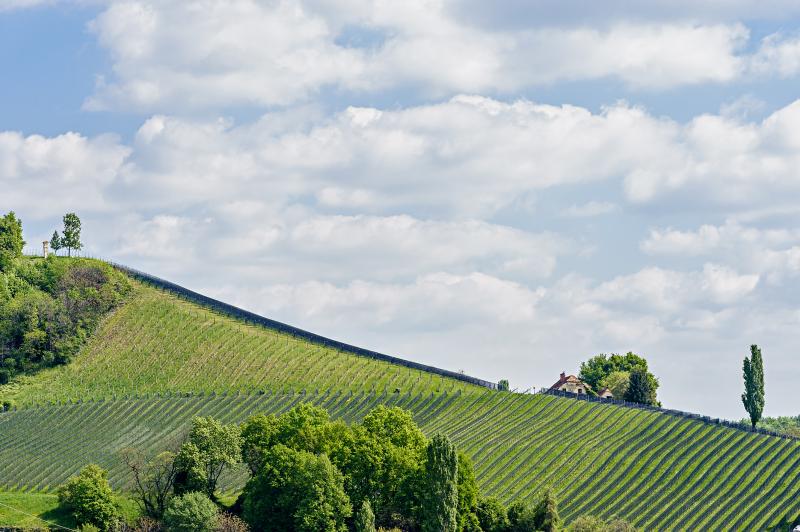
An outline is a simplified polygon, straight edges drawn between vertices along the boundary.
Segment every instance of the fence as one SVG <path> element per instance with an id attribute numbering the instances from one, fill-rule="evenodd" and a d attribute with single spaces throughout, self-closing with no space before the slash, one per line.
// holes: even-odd
<path id="1" fill-rule="evenodd" d="M 224 314 L 253 323 L 322 345 L 345 352 L 435 374 L 491 389 L 498 389 L 495 383 L 460 373 L 427 365 L 369 350 L 335 340 L 283 323 L 256 314 L 198 293 L 171 282 L 126 266 L 106 260 L 112 266 L 134 278 L 170 292 L 177 294 L 186 299 Z"/>
<path id="2" fill-rule="evenodd" d="M 723 426 L 747 432 L 793 440 L 800 441 L 798 437 L 761 428 L 756 428 L 737 422 L 671 409 L 667 409 L 659 407 L 609 398 L 604 398 L 593 396 L 586 394 L 579 394 L 546 388 L 542 388 L 536 393 L 569 398 L 591 402 L 595 402 L 613 404 L 625 407 L 658 412 L 677 417 L 697 420 L 707 424 Z"/>

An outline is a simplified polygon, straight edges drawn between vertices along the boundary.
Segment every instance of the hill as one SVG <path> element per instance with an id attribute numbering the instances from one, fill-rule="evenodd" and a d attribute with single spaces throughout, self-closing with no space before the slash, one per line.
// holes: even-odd
<path id="1" fill-rule="evenodd" d="M 552 484 L 561 503 L 561 514 L 568 520 L 584 514 L 621 515 L 647 530 L 785 529 L 800 511 L 800 488 L 795 479 L 800 460 L 800 442 L 755 434 L 655 412 L 539 394 L 535 395 L 491 392 L 406 394 L 337 391 L 317 394 L 224 395 L 144 397 L 32 408 L 0 415 L 0 476 L 8 489 L 50 490 L 87 462 L 96 462 L 111 469 L 111 481 L 121 487 L 127 480 L 117 452 L 128 445 L 153 449 L 180 433 L 194 415 L 212 415 L 226 421 L 241 421 L 254 412 L 281 412 L 304 400 L 325 406 L 335 416 L 349 420 L 358 419 L 380 402 L 410 409 L 425 433 L 445 432 L 474 460 L 477 478 L 483 490 L 506 501 L 532 497 L 545 486 Z M 241 476 L 225 479 L 229 490 L 241 485 Z"/>
<path id="2" fill-rule="evenodd" d="M 85 464 L 94 461 L 110 469 L 113 485 L 124 486 L 128 483 L 117 452 L 128 445 L 154 449 L 182 433 L 194 415 L 212 415 L 226 421 L 241 421 L 253 412 L 280 412 L 303 400 L 323 405 L 336 417 L 357 420 L 377 404 L 395 404 L 411 410 L 425 433 L 446 432 L 473 460 L 481 489 L 504 500 L 529 499 L 545 486 L 553 486 L 567 520 L 586 514 L 620 515 L 649 530 L 784 529 L 800 515 L 800 486 L 797 482 L 800 454 L 799 441 L 757 434 L 660 412 L 552 396 L 499 392 L 453 377 L 362 356 L 296 335 L 228 316 L 165 290 L 137 282 L 124 304 L 105 318 L 87 344 L 69 365 L 47 369 L 0 390 L 17 403 L 18 410 L 0 414 L 0 488 L 48 492 Z M 242 478 L 234 474 L 224 482 L 229 490 L 239 488 Z"/>
<path id="3" fill-rule="evenodd" d="M 134 288 L 126 303 L 103 321 L 90 342 L 68 365 L 46 369 L 34 375 L 19 378 L 10 386 L 0 387 L 0 400 L 9 400 L 20 407 L 51 402 L 102 399 L 130 394 L 171 393 L 262 393 L 266 391 L 336 390 L 449 391 L 466 390 L 477 386 L 457 379 L 351 353 L 310 341 L 284 332 L 245 322 L 185 300 L 171 293 L 140 282 L 134 282 Z"/>

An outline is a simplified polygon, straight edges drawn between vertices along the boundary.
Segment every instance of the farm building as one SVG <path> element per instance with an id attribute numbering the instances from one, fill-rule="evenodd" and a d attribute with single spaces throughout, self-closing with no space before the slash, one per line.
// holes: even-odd
<path id="1" fill-rule="evenodd" d="M 558 381 L 549 388 L 552 390 L 558 390 L 578 394 L 586 394 L 592 388 L 574 375 L 567 376 L 564 371 L 562 372 Z"/>

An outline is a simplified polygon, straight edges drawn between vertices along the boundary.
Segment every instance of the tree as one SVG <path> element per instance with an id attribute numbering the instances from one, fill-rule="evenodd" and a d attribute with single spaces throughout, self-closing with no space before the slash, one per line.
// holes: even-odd
<path id="1" fill-rule="evenodd" d="M 624 400 L 631 402 L 650 405 L 656 405 L 656 393 L 649 378 L 646 370 L 640 367 L 636 367 L 631 371 L 628 388 L 623 396 Z"/>
<path id="2" fill-rule="evenodd" d="M 765 403 L 764 378 L 763 361 L 760 348 L 756 345 L 751 345 L 751 357 L 745 357 L 743 365 L 743 372 L 745 391 L 742 395 L 742 401 L 746 410 L 749 414 L 752 427 L 755 428 L 761 417 Z"/>
<path id="3" fill-rule="evenodd" d="M 360 509 L 356 513 L 354 521 L 354 528 L 355 532 L 376 532 L 375 521 L 375 517 L 368 499 L 365 499 L 362 504 Z"/>
<path id="4" fill-rule="evenodd" d="M 634 368 L 639 367 L 646 373 L 649 382 L 648 386 L 653 390 L 653 399 L 652 404 L 657 404 L 656 392 L 659 385 L 658 379 L 649 371 L 647 361 L 642 357 L 631 352 L 629 352 L 624 355 L 614 354 L 609 355 L 603 354 L 598 355 L 581 364 L 579 378 L 594 389 L 599 390 L 603 385 L 601 381 L 615 372 L 632 372 Z M 615 395 L 616 398 L 621 398 L 622 396 Z"/>
<path id="5" fill-rule="evenodd" d="M 613 517 L 606 521 L 601 518 L 594 516 L 581 516 L 574 520 L 566 529 L 567 532 L 638 532 L 638 529 L 625 520 L 617 517 Z"/>
<path id="6" fill-rule="evenodd" d="M 242 445 L 241 449 L 242 461 L 247 464 L 253 476 L 257 474 L 261 468 L 264 457 L 267 452 L 276 442 L 279 425 L 278 417 L 271 415 L 259 414 L 250 417 L 241 426 Z"/>
<path id="7" fill-rule="evenodd" d="M 458 461 L 457 475 L 458 513 L 458 531 L 465 531 L 480 530 L 479 520 L 476 514 L 478 500 L 479 490 L 471 461 L 464 453 L 457 453 Z"/>
<path id="8" fill-rule="evenodd" d="M 530 532 L 539 530 L 539 520 L 537 515 L 535 509 L 528 504 L 522 501 L 516 501 L 509 506 L 507 512 L 509 525 L 508 532 Z"/>
<path id="9" fill-rule="evenodd" d="M 78 216 L 74 213 L 66 213 L 63 218 L 63 235 L 60 241 L 62 247 L 66 247 L 68 250 L 68 256 L 71 256 L 71 250 L 79 250 L 82 248 L 82 244 L 80 240 L 81 228 L 81 222 Z"/>
<path id="10" fill-rule="evenodd" d="M 545 532 L 556 532 L 559 528 L 561 520 L 557 508 L 557 502 L 551 488 L 548 487 L 543 493 L 535 510 L 537 527 L 536 529 Z"/>
<path id="11" fill-rule="evenodd" d="M 344 491 L 342 474 L 324 454 L 316 455 L 307 451 L 291 449 L 282 444 L 277 444 L 268 453 L 258 474 L 250 479 L 244 489 L 243 517 L 255 530 L 264 531 L 329 532 L 345 532 L 346 520 L 351 514 L 350 500 Z"/>
<path id="12" fill-rule="evenodd" d="M 170 532 L 214 532 L 219 518 L 217 506 L 205 494 L 198 492 L 190 492 L 172 499 L 164 512 L 163 520 L 166 530 Z"/>
<path id="13" fill-rule="evenodd" d="M 457 513 L 458 501 L 457 486 L 458 462 L 455 447 L 445 435 L 436 434 L 427 446 L 425 467 L 423 471 L 420 516 L 420 527 L 423 532 L 454 532 L 457 528 Z"/>
<path id="14" fill-rule="evenodd" d="M 50 241 L 50 247 L 55 254 L 62 248 L 62 242 L 60 237 L 58 231 L 54 231 Z"/>
<path id="15" fill-rule="evenodd" d="M 630 380 L 630 371 L 614 371 L 599 381 L 599 388 L 608 388 L 615 398 L 619 399 L 623 398 L 628 388 Z"/>
<path id="16" fill-rule="evenodd" d="M 79 525 L 91 524 L 104 531 L 113 530 L 119 519 L 119 510 L 114 501 L 113 493 L 108 481 L 108 472 L 93 463 L 82 469 L 79 475 L 69 479 L 58 491 L 58 496 L 60 504 L 70 511 Z"/>
<path id="17" fill-rule="evenodd" d="M 187 440 L 181 447 L 177 457 L 178 471 L 176 478 L 176 492 L 183 493 L 191 491 L 201 491 L 214 500 L 216 488 L 219 477 L 225 469 L 239 463 L 241 456 L 241 436 L 239 427 L 235 425 L 223 425 L 218 421 L 210 417 L 197 417 L 192 420 L 192 427 L 188 435 Z"/>
<path id="18" fill-rule="evenodd" d="M 0 218 L 0 272 L 6 272 L 10 270 L 15 259 L 21 257 L 23 248 L 25 244 L 22 234 L 22 222 L 18 219 L 13 211 Z"/>
<path id="19" fill-rule="evenodd" d="M 162 517 L 169 501 L 171 499 L 178 468 L 175 458 L 175 453 L 168 451 L 161 452 L 150 460 L 140 451 L 128 447 L 121 452 L 122 459 L 132 473 L 137 500 L 144 514 L 157 519 Z"/>
<path id="20" fill-rule="evenodd" d="M 503 379 L 497 382 L 497 390 L 500 391 L 509 391 L 509 389 L 510 385 L 508 380 L 507 379 Z"/>
<path id="21" fill-rule="evenodd" d="M 500 501 L 493 497 L 479 500 L 476 512 L 482 532 L 507 532 L 510 525 L 508 518 L 506 509 Z"/>

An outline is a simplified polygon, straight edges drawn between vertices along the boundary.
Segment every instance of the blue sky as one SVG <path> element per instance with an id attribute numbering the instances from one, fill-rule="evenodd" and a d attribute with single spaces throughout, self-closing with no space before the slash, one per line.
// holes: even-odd
<path id="1" fill-rule="evenodd" d="M 767 367 L 767 415 L 797 415 L 794 393 L 800 372 L 797 360 L 800 188 L 800 7 L 792 1 L 761 4 L 745 0 L 631 2 L 614 0 L 593 11 L 580 2 L 531 2 L 311 0 L 203 2 L 0 0 L 0 210 L 14 210 L 22 217 L 31 247 L 52 233 L 64 211 L 76 211 L 84 218 L 87 253 L 134 265 L 278 319 L 353 343 L 491 379 L 509 378 L 519 389 L 549 385 L 560 371 L 577 372 L 579 362 L 596 353 L 635 351 L 647 357 L 661 382 L 660 396 L 667 406 L 740 418 L 741 361 L 752 342 L 763 346 Z"/>

